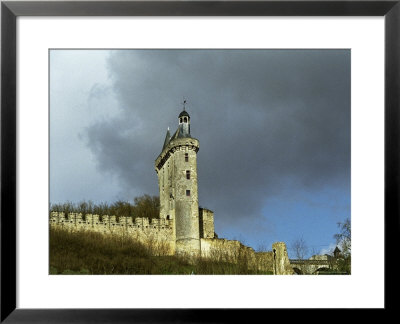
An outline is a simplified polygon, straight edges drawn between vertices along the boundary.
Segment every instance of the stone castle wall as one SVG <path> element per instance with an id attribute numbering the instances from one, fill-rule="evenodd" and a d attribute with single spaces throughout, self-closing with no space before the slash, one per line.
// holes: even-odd
<path id="1" fill-rule="evenodd" d="M 135 239 L 145 244 L 153 249 L 157 255 L 174 255 L 176 248 L 176 240 L 173 229 L 174 227 L 174 221 L 165 219 L 153 219 L 150 221 L 146 218 L 119 217 L 118 222 L 116 216 L 86 214 L 84 218 L 81 213 L 69 213 L 66 218 L 64 212 L 52 212 L 50 216 L 50 226 L 55 229 L 60 228 L 75 232 L 80 231 L 91 231 L 100 233 L 106 235 L 118 235 L 122 236 L 126 235 Z M 255 252 L 253 248 L 245 246 L 240 241 L 214 238 L 214 231 L 213 212 L 206 209 L 201 208 L 200 211 L 204 221 L 200 231 L 204 237 L 200 239 L 201 257 L 219 261 L 239 263 L 245 266 L 249 269 L 278 274 L 292 274 L 293 270 L 290 264 L 287 253 L 285 244 L 281 242 L 273 244 L 273 251 L 267 252 Z"/>
<path id="2" fill-rule="evenodd" d="M 69 213 L 66 217 L 64 212 L 51 212 L 50 219 L 50 225 L 54 227 L 61 227 L 73 231 L 88 230 L 100 233 L 107 234 L 130 235 L 134 237 L 159 237 L 164 240 L 168 241 L 175 242 L 174 223 L 174 219 L 153 218 L 151 221 L 147 218 L 137 218 L 121 216 L 117 221 L 117 216 L 87 214 L 84 216 L 80 213 Z M 200 238 L 214 238 L 214 213 L 210 210 L 201 207 L 198 212 L 201 216 L 200 230 Z"/>
<path id="3" fill-rule="evenodd" d="M 294 274 L 294 272 L 289 260 L 289 259 L 285 242 L 275 242 L 272 246 L 273 250 L 273 254 L 274 262 L 273 261 L 274 269 L 274 274 L 285 275 L 289 275 Z"/>
<path id="4" fill-rule="evenodd" d="M 205 238 L 201 240 L 201 253 L 202 257 L 209 258 L 215 260 L 242 264 L 249 269 L 276 274 L 292 274 L 293 272 L 292 268 L 291 268 L 287 254 L 281 253 L 278 256 L 275 251 L 261 252 L 256 252 L 253 248 L 245 246 L 240 242 L 235 240 L 217 239 L 209 239 Z M 280 243 L 284 245 L 279 245 L 281 252 L 286 251 L 286 244 Z"/>
<path id="5" fill-rule="evenodd" d="M 107 235 L 118 235 L 122 236 L 127 235 L 151 247 L 156 251 L 160 251 L 161 254 L 172 255 L 175 253 L 175 237 L 173 233 L 173 220 L 159 219 L 152 219 L 150 222 L 148 218 L 136 218 L 120 216 L 118 220 L 116 216 L 102 215 L 101 217 L 98 215 L 86 214 L 84 218 L 81 213 L 69 213 L 66 218 L 64 212 L 51 212 L 50 219 L 50 226 L 53 228 L 61 228 L 73 231 L 89 231 L 96 232 Z"/>
<path id="6" fill-rule="evenodd" d="M 203 257 L 208 258 L 215 260 L 236 263 L 241 259 L 250 259 L 250 262 L 253 262 L 252 257 L 254 250 L 251 248 L 245 246 L 238 241 L 234 240 L 220 239 L 208 239 L 204 238 L 206 239 L 201 239 L 201 253 Z"/>
<path id="7" fill-rule="evenodd" d="M 213 232 L 215 231 L 214 226 L 214 213 L 210 210 L 203 208 L 199 208 L 199 212 L 200 232 L 200 238 L 214 238 L 215 233 Z"/>
<path id="8" fill-rule="evenodd" d="M 260 271 L 272 272 L 273 274 L 277 274 L 275 273 L 274 260 L 274 255 L 272 251 L 268 251 L 266 252 L 256 252 L 255 255 L 257 267 L 257 270 Z"/>

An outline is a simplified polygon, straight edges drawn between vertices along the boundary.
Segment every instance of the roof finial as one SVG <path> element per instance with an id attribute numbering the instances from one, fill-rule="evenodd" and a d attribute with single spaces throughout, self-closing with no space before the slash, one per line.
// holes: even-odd
<path id="1" fill-rule="evenodd" d="M 183 106 L 183 110 L 184 112 L 186 107 L 187 101 L 183 96 L 183 102 L 181 103 Z"/>

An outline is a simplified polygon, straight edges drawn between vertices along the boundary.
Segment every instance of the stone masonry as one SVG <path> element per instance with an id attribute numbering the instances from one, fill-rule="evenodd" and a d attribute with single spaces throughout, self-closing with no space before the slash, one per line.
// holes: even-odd
<path id="1" fill-rule="evenodd" d="M 50 216 L 50 227 L 64 229 L 74 232 L 79 231 L 90 231 L 100 233 L 106 235 L 112 235 L 129 236 L 145 244 L 151 244 L 155 251 L 159 251 L 163 255 L 175 255 L 175 238 L 173 234 L 173 220 L 152 219 L 150 223 L 148 218 L 136 218 L 134 221 L 132 217 L 119 217 L 118 222 L 116 216 L 102 215 L 103 216 L 88 214 L 84 216 L 79 213 L 71 213 L 66 216 L 63 212 L 52 212 Z"/>

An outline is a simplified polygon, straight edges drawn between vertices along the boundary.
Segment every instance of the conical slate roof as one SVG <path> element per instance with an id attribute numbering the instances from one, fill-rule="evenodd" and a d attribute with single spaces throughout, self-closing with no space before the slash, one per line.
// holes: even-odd
<path id="1" fill-rule="evenodd" d="M 175 139 L 176 138 L 191 138 L 190 134 L 184 134 L 183 132 L 182 125 L 179 125 L 178 128 L 174 134 L 172 135 L 171 140 Z"/>
<path id="2" fill-rule="evenodd" d="M 168 128 L 165 139 L 162 150 L 165 150 L 163 149 L 167 146 L 171 139 L 171 137 L 170 133 L 169 128 Z"/>
<path id="3" fill-rule="evenodd" d="M 164 150 L 167 145 L 173 140 L 177 138 L 192 138 L 190 134 L 184 134 L 182 129 L 181 125 L 180 125 L 174 134 L 171 137 L 169 130 L 167 132 L 162 150 Z"/>
<path id="4" fill-rule="evenodd" d="M 180 123 L 177 129 L 173 135 L 171 137 L 171 135 L 168 128 L 166 136 L 164 142 L 162 150 L 164 150 L 168 145 L 171 141 L 177 138 L 192 138 L 190 134 L 190 127 L 188 132 L 187 128 L 185 132 L 182 123 Z M 186 110 L 185 109 L 179 114 L 179 118 L 185 116 L 190 117 Z"/>

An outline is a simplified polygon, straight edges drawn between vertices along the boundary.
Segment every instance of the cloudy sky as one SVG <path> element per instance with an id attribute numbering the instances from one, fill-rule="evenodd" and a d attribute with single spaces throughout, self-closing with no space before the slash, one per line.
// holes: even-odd
<path id="1" fill-rule="evenodd" d="M 159 195 L 154 162 L 161 150 L 167 128 L 175 131 L 183 97 L 188 101 L 187 110 L 191 117 L 191 134 L 201 142 L 198 157 L 199 204 L 215 212 L 215 229 L 220 238 L 237 239 L 254 248 L 266 247 L 270 249 L 274 241 L 285 241 L 289 247 L 294 240 L 302 238 L 307 244 L 311 252 L 325 252 L 334 246 L 333 236 L 338 230 L 337 223 L 350 217 L 350 50 L 51 50 L 50 56 L 50 203 L 88 200 L 111 203 L 120 199 L 132 201 L 134 197 L 144 194 Z"/>

